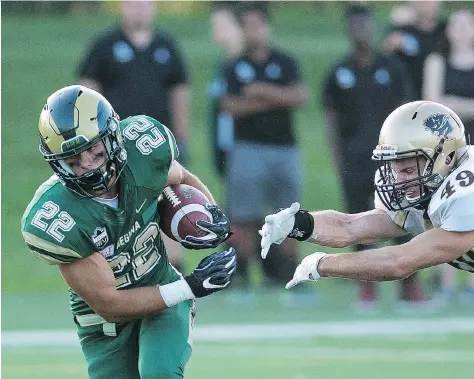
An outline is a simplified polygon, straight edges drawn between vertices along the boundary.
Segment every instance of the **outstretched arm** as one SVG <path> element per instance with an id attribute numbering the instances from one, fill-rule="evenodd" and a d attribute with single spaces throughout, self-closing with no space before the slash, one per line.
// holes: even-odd
<path id="1" fill-rule="evenodd" d="M 259 232 L 261 236 L 262 257 L 265 258 L 272 243 L 280 244 L 287 237 L 307 241 L 324 246 L 340 248 L 355 244 L 368 244 L 397 237 L 406 234 L 404 230 L 395 224 L 387 213 L 378 209 L 356 214 L 349 214 L 331 210 L 313 212 L 301 211 L 299 203 L 294 203 L 289 207 L 275 214 L 270 215 L 265 218 L 265 223 Z"/>
<path id="2" fill-rule="evenodd" d="M 406 231 L 396 225 L 385 211 L 379 209 L 375 209 L 370 211 L 354 214 L 349 214 L 331 210 L 320 211 L 309 213 L 313 216 L 314 222 L 314 227 L 309 242 L 315 243 L 322 246 L 335 247 L 344 247 L 356 244 L 370 244 L 391 239 L 406 234 Z"/>
<path id="3" fill-rule="evenodd" d="M 450 262 L 461 256 L 474 247 L 474 231 L 464 232 L 451 232 L 439 228 L 435 228 L 421 234 L 405 244 L 368 250 L 356 253 L 334 254 L 315 253 L 305 257 L 295 271 L 293 279 L 287 284 L 286 288 L 290 288 L 301 282 L 308 281 L 316 281 L 321 277 L 334 277 L 370 281 L 386 281 L 404 279 L 420 269 L 434 266 L 443 263 Z"/>

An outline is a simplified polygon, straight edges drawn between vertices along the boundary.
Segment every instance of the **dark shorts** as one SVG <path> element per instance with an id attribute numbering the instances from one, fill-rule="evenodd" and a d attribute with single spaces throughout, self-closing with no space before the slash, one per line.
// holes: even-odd
<path id="1" fill-rule="evenodd" d="M 353 157 L 353 159 L 345 158 L 344 161 L 343 171 L 341 174 L 341 180 L 343 193 L 345 204 L 345 208 L 348 213 L 358 213 L 367 211 L 374 208 L 374 197 L 375 193 L 374 182 L 374 178 L 377 167 L 370 159 L 370 157 L 363 155 L 360 157 Z"/>
<path id="2" fill-rule="evenodd" d="M 300 152 L 295 146 L 278 146 L 246 142 L 236 142 L 229 155 L 228 168 L 228 212 L 232 222 L 247 222 L 260 221 L 267 213 L 273 213 L 282 207 L 288 207 L 292 203 L 300 200 L 301 175 Z"/>

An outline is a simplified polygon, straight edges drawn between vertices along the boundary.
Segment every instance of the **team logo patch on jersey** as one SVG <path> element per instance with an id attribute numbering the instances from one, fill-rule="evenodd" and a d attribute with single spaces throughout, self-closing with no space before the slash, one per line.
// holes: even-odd
<path id="1" fill-rule="evenodd" d="M 105 249 L 100 250 L 100 253 L 106 258 L 110 257 L 114 255 L 115 249 L 114 245 L 110 245 L 104 248 Z"/>
<path id="2" fill-rule="evenodd" d="M 109 238 L 106 230 L 105 227 L 97 227 L 94 231 L 93 235 L 92 236 L 92 240 L 96 246 L 100 249 L 101 249 L 106 245 L 109 240 Z"/>
<path id="3" fill-rule="evenodd" d="M 437 113 L 431 116 L 424 120 L 424 125 L 426 130 L 428 130 L 437 136 L 444 136 L 448 139 L 454 130 L 453 126 L 451 123 L 451 117 L 446 114 Z"/>

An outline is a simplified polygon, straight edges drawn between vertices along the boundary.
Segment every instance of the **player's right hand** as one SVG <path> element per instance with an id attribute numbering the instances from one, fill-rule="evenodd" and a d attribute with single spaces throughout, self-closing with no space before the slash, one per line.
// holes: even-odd
<path id="1" fill-rule="evenodd" d="M 265 259 L 272 243 L 281 244 L 293 230 L 295 222 L 295 214 L 300 210 L 300 204 L 296 201 L 288 208 L 282 210 L 277 213 L 269 215 L 265 217 L 265 223 L 259 231 L 261 238 L 261 255 L 263 259 Z"/>
<path id="2" fill-rule="evenodd" d="M 212 222 L 201 220 L 196 222 L 197 226 L 207 234 L 201 237 L 187 236 L 181 241 L 181 245 L 188 249 L 208 249 L 217 247 L 220 244 L 228 239 L 233 234 L 230 230 L 230 221 L 220 209 L 216 205 L 210 204 L 206 204 L 206 208 L 212 216 Z"/>
<path id="3" fill-rule="evenodd" d="M 285 288 L 289 289 L 293 287 L 302 282 L 311 281 L 318 281 L 320 277 L 318 270 L 319 261 L 327 254 L 319 252 L 305 257 L 302 261 L 297 267 L 294 274 L 293 278 L 286 284 Z"/>
<path id="4" fill-rule="evenodd" d="M 236 250 L 233 248 L 229 248 L 229 249 L 209 255 L 203 259 L 192 273 L 184 278 L 188 284 L 196 298 L 203 297 L 211 294 L 212 293 L 223 289 L 230 284 L 232 276 L 236 270 L 237 258 Z"/>

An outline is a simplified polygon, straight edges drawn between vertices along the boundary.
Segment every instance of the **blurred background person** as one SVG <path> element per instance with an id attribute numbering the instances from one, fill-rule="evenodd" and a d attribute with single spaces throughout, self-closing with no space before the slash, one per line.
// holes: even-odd
<path id="1" fill-rule="evenodd" d="M 228 66 L 225 73 L 226 93 L 221 102 L 222 109 L 234 116 L 234 145 L 229 154 L 228 167 L 228 210 L 235 234 L 230 238 L 229 243 L 239 248 L 239 266 L 237 272 L 244 295 L 249 283 L 249 266 L 251 259 L 259 253 L 259 236 L 257 231 L 267 209 L 276 210 L 301 196 L 301 162 L 293 118 L 294 110 L 304 104 L 307 98 L 306 86 L 302 82 L 297 59 L 270 44 L 270 17 L 267 2 L 246 2 L 239 5 L 238 18 L 243 31 L 246 49 L 244 53 L 232 61 Z M 265 283 L 279 285 L 292 276 L 292 270 L 296 267 L 299 256 L 296 241 L 288 241 L 281 245 L 280 254 L 274 254 L 275 259 L 265 263 L 263 270 L 265 274 Z"/>
<path id="2" fill-rule="evenodd" d="M 105 31 L 95 38 L 81 62 L 77 72 L 80 79 L 80 83 L 101 93 L 109 100 L 121 119 L 138 114 L 145 114 L 156 119 L 168 127 L 174 134 L 180 153 L 178 160 L 186 167 L 188 160 L 187 142 L 189 119 L 189 88 L 185 64 L 179 50 L 171 36 L 154 26 L 158 3 L 151 1 L 126 1 L 120 3 L 121 21 L 119 25 Z M 181 246 L 162 234 L 169 253 L 171 262 L 181 272 L 183 264 Z"/>
<path id="3" fill-rule="evenodd" d="M 393 109 L 413 99 L 413 88 L 402 63 L 396 57 L 386 55 L 379 51 L 376 45 L 376 26 L 370 9 L 362 5 L 349 5 L 345 14 L 346 32 L 351 45 L 351 51 L 327 73 L 322 96 L 325 116 L 327 137 L 335 165 L 342 183 L 342 189 L 348 213 L 358 213 L 373 209 L 375 164 L 371 164 L 366 158 L 371 156 L 373 147 L 377 144 L 380 127 Z M 375 282 L 359 282 L 359 299 L 355 308 L 362 311 L 377 310 Z M 423 299 L 423 292 L 417 280 L 413 276 L 402 281 L 401 300 L 417 301 Z M 367 245 L 356 245 L 356 252 L 366 249 Z"/>
<path id="4" fill-rule="evenodd" d="M 233 144 L 234 131 L 233 118 L 231 114 L 221 109 L 220 98 L 226 94 L 226 88 L 224 76 L 226 67 L 231 61 L 242 53 L 244 48 L 244 41 L 243 32 L 234 12 L 236 4 L 235 2 L 218 2 L 213 4 L 210 20 L 211 32 L 211 39 L 217 45 L 221 52 L 219 61 L 218 61 L 209 86 L 210 110 L 210 123 L 213 147 L 214 159 L 214 165 L 221 178 L 227 179 L 227 156 Z"/>
<path id="5" fill-rule="evenodd" d="M 427 57 L 424 69 L 423 99 L 439 102 L 453 109 L 460 117 L 464 123 L 467 139 L 474 137 L 474 16 L 469 10 L 460 10 L 449 16 L 445 37 L 441 41 L 439 51 L 431 54 Z M 440 289 L 436 299 L 447 302 L 455 299 L 457 285 L 456 270 L 448 265 L 443 265 L 441 269 L 442 275 Z M 474 302 L 474 278 L 469 275 L 467 287 L 461 296 L 464 301 Z"/>
<path id="6" fill-rule="evenodd" d="M 394 27 L 398 26 L 402 27 L 411 24 L 415 24 L 415 15 L 413 11 L 411 6 L 405 3 L 401 3 L 403 4 L 396 5 L 391 9 L 390 14 L 390 18 L 391 26 Z"/>
<path id="7" fill-rule="evenodd" d="M 437 48 L 439 42 L 444 34 L 446 26 L 445 20 L 440 19 L 440 1 L 421 1 L 413 0 L 402 6 L 396 5 L 391 13 L 392 21 L 388 34 L 384 42 L 386 52 L 394 53 L 405 63 L 408 74 L 413 83 L 415 99 L 421 99 L 421 93 L 423 77 L 423 67 L 426 57 Z"/>

